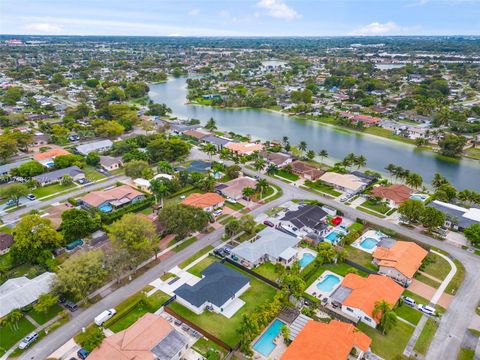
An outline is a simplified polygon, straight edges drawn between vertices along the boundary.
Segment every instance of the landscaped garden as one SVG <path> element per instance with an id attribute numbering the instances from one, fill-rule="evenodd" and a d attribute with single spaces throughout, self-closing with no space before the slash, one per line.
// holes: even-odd
<path id="1" fill-rule="evenodd" d="M 200 338 L 191 348 L 200 354 L 207 359 L 212 360 L 218 360 L 222 359 L 227 355 L 227 351 L 213 342 L 205 338 Z"/>

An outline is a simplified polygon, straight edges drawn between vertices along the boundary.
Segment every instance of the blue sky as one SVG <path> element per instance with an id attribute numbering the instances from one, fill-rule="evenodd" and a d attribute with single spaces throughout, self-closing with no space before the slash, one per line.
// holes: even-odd
<path id="1" fill-rule="evenodd" d="M 268 0 L 72 0 L 0 0 L 0 34 L 104 35 L 196 36 L 324 36 L 349 35 L 480 35 L 480 0 Z"/>

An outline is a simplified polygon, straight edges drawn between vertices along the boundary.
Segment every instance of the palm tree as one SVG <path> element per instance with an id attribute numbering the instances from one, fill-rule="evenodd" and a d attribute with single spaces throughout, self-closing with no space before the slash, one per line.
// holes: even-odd
<path id="1" fill-rule="evenodd" d="M 315 156 L 315 151 L 311 150 L 309 150 L 306 155 L 306 156 L 309 160 L 313 160 Z"/>
<path id="2" fill-rule="evenodd" d="M 393 177 L 396 171 L 397 166 L 391 163 L 389 164 L 385 167 L 385 170 L 389 173 L 391 177 Z"/>
<path id="3" fill-rule="evenodd" d="M 205 128 L 211 131 L 213 131 L 217 129 L 216 122 L 213 118 L 212 116 L 208 121 L 206 125 L 205 124 Z"/>
<path id="4" fill-rule="evenodd" d="M 164 197 L 168 196 L 170 194 L 171 190 L 167 183 L 166 182 L 167 180 L 160 178 L 153 180 L 150 187 L 156 198 L 158 197 L 156 196 L 160 197 L 161 201 L 161 206 L 163 209 L 163 203 Z"/>
<path id="5" fill-rule="evenodd" d="M 360 167 L 365 167 L 367 162 L 367 160 L 364 155 L 359 155 L 361 156 L 356 157 L 354 161 L 354 163 L 357 167 L 357 169 L 360 169 Z"/>
<path id="6" fill-rule="evenodd" d="M 263 198 L 263 192 L 269 188 L 269 185 L 266 179 L 259 179 L 257 182 L 256 187 L 256 191 L 260 192 L 261 198 Z"/>
<path id="7" fill-rule="evenodd" d="M 449 183 L 447 179 L 440 174 L 439 173 L 435 173 L 432 182 L 432 186 L 436 189 L 437 189 L 441 186 Z"/>
<path id="8" fill-rule="evenodd" d="M 395 324 L 397 320 L 397 316 L 393 310 L 393 306 L 384 300 L 380 300 L 375 303 L 374 308 L 372 312 L 372 317 L 378 319 L 380 316 L 380 321 L 379 325 L 381 330 L 383 334 L 386 334 Z"/>
<path id="9" fill-rule="evenodd" d="M 217 148 L 213 144 L 209 143 L 210 144 L 206 144 L 203 148 L 203 151 L 209 155 L 211 161 L 213 154 L 214 156 L 217 152 Z"/>
<path id="10" fill-rule="evenodd" d="M 354 163 L 356 159 L 356 157 L 354 153 L 349 153 L 343 160 L 342 162 L 344 166 L 350 168 Z"/>
<path id="11" fill-rule="evenodd" d="M 3 320 L 4 323 L 9 325 L 11 329 L 15 332 L 18 330 L 18 326 L 19 322 L 24 316 L 23 312 L 19 309 L 14 309 L 16 310 L 11 311 Z"/>
<path id="12" fill-rule="evenodd" d="M 307 148 L 307 143 L 305 141 L 301 141 L 298 146 L 298 149 L 302 151 L 303 152 L 305 152 Z"/>
<path id="13" fill-rule="evenodd" d="M 272 176 L 277 172 L 278 168 L 276 165 L 272 163 L 273 164 L 269 164 L 269 167 L 268 165 L 266 173 L 270 176 Z"/>
<path id="14" fill-rule="evenodd" d="M 252 197 L 255 193 L 256 192 L 254 188 L 250 187 L 246 187 L 242 190 L 242 194 L 249 202 L 250 203 Z"/>
<path id="15" fill-rule="evenodd" d="M 400 168 L 398 172 L 398 177 L 404 181 L 407 179 L 410 174 L 410 170 L 406 169 Z"/>
<path id="16" fill-rule="evenodd" d="M 413 187 L 413 188 L 417 189 L 421 186 L 423 182 L 423 178 L 419 174 L 415 173 L 409 173 L 406 179 L 406 184 Z"/>
<path id="17" fill-rule="evenodd" d="M 289 139 L 288 136 L 283 136 L 282 142 L 284 145 L 284 146 L 289 143 Z"/>
<path id="18" fill-rule="evenodd" d="M 224 160 L 228 160 L 231 156 L 231 154 L 229 150 L 225 148 L 222 148 L 220 151 L 220 159 Z"/>
<path id="19" fill-rule="evenodd" d="M 323 149 L 324 150 L 319 151 L 318 154 L 322 160 L 323 163 L 323 159 L 328 157 L 328 155 L 329 155 L 327 150 Z"/>
<path id="20" fill-rule="evenodd" d="M 261 171 L 265 166 L 265 160 L 261 158 L 258 158 L 254 163 L 254 167 L 257 172 Z"/>

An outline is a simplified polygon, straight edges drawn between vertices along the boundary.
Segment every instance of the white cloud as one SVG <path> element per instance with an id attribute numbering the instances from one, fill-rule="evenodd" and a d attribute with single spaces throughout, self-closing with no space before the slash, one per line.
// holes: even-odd
<path id="1" fill-rule="evenodd" d="M 286 20 L 291 20 L 301 18 L 301 15 L 294 9 L 290 7 L 281 0 L 261 0 L 257 2 L 256 6 L 260 8 L 265 9 L 267 14 L 272 17 L 281 19 Z"/>
<path id="2" fill-rule="evenodd" d="M 198 16 L 200 14 L 200 10 L 195 8 L 193 9 L 191 9 L 188 13 L 189 16 Z"/>
<path id="3" fill-rule="evenodd" d="M 369 24 L 358 28 L 352 31 L 349 35 L 371 36 L 391 34 L 392 32 L 402 30 L 396 23 L 392 22 L 381 23 L 377 22 L 373 22 Z"/>
<path id="4" fill-rule="evenodd" d="M 50 33 L 48 34 L 54 33 L 58 33 L 63 29 L 59 26 L 48 23 L 33 23 L 26 26 L 25 27 L 26 30 L 36 33 Z"/>

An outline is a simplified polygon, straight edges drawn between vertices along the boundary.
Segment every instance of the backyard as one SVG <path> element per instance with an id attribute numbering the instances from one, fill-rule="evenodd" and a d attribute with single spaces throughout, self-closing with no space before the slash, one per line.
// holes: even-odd
<path id="1" fill-rule="evenodd" d="M 227 351 L 213 342 L 205 338 L 200 338 L 191 348 L 206 358 L 210 360 L 223 359 L 227 355 Z M 216 355 L 212 354 L 215 353 Z"/>
<path id="2" fill-rule="evenodd" d="M 371 254 L 348 245 L 348 246 L 345 247 L 346 254 L 346 258 L 356 263 L 374 271 L 377 271 L 378 269 L 372 262 L 372 258 Z"/>
<path id="3" fill-rule="evenodd" d="M 245 303 L 237 312 L 233 317 L 229 319 L 222 315 L 212 312 L 205 312 L 200 315 L 194 313 L 185 307 L 175 302 L 169 305 L 170 308 L 181 316 L 192 322 L 206 331 L 223 341 L 231 347 L 235 347 L 240 340 L 238 332 L 244 315 L 252 313 L 256 307 L 264 302 L 272 300 L 276 293 L 276 289 L 256 279 L 251 277 L 250 288 L 240 297 Z"/>
<path id="4" fill-rule="evenodd" d="M 253 271 L 266 278 L 275 282 L 277 281 L 280 275 L 277 271 L 276 273 L 276 265 L 269 262 L 267 262 L 253 269 Z"/>

